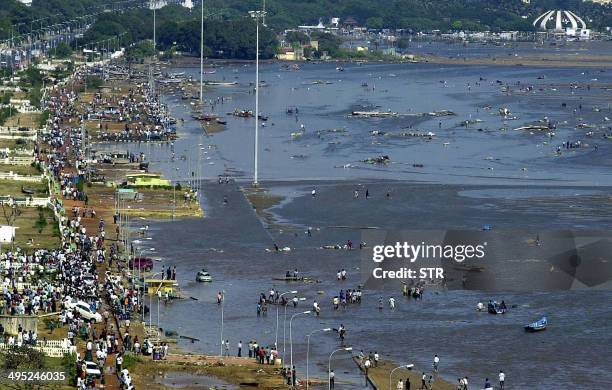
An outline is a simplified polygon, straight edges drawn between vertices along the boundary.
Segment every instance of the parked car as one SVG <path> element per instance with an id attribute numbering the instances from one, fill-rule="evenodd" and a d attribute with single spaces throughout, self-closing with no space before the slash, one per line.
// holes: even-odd
<path id="1" fill-rule="evenodd" d="M 101 378 L 101 372 L 98 365 L 94 362 L 89 361 L 85 361 L 86 368 L 85 369 L 87 375 L 96 378 Z"/>
<path id="2" fill-rule="evenodd" d="M 93 320 L 97 323 L 102 323 L 102 318 L 101 314 L 96 312 L 90 308 L 89 304 L 85 302 L 68 297 L 66 297 L 63 302 L 64 308 L 71 310 L 75 310 L 84 318 L 88 320 Z"/>
<path id="3" fill-rule="evenodd" d="M 149 258 L 141 257 L 137 257 L 133 259 L 132 259 L 128 262 L 128 266 L 130 269 L 134 268 L 142 270 L 149 271 L 152 269 L 154 264 L 153 259 Z"/>

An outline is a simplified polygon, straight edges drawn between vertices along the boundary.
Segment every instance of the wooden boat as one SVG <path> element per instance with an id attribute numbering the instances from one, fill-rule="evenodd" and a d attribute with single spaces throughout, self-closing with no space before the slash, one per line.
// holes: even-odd
<path id="1" fill-rule="evenodd" d="M 547 326 L 547 319 L 546 317 L 542 317 L 541 319 L 530 324 L 524 326 L 525 331 L 530 332 L 536 332 L 545 330 Z"/>
<path id="2" fill-rule="evenodd" d="M 32 195 L 36 193 L 36 189 L 31 188 L 23 186 L 22 187 L 21 189 L 22 193 L 29 195 Z"/>
<path id="3" fill-rule="evenodd" d="M 291 282 L 304 281 L 310 280 L 312 278 L 302 277 L 298 277 L 288 276 L 290 277 L 272 278 L 272 280 L 279 281 Z"/>
<path id="4" fill-rule="evenodd" d="M 206 81 L 205 84 L 211 86 L 233 86 L 239 84 L 236 82 L 231 82 L 213 81 Z"/>

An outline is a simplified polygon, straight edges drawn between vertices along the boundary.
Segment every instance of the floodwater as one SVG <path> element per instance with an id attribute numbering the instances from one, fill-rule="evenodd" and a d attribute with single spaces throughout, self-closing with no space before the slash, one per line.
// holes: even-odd
<path id="1" fill-rule="evenodd" d="M 612 342 L 610 291 L 596 291 L 486 293 L 474 291 L 427 291 L 421 302 L 403 300 L 399 291 L 365 291 L 362 303 L 334 312 L 330 299 L 341 289 L 356 288 L 360 281 L 360 251 L 318 249 L 321 245 L 360 240 L 362 226 L 389 229 L 478 229 L 486 223 L 497 229 L 608 229 L 612 227 L 610 195 L 610 152 L 612 141 L 602 137 L 608 130 L 611 73 L 597 69 L 546 69 L 542 68 L 374 64 L 345 64 L 343 73 L 332 64 L 305 64 L 300 71 L 281 71 L 279 64 L 266 64 L 261 67 L 261 112 L 271 117 L 260 131 L 260 178 L 263 187 L 284 200 L 269 211 L 276 222 L 268 225 L 257 217 L 237 186 L 247 183 L 252 175 L 254 119 L 228 117 L 227 130 L 207 137 L 190 117 L 190 109 L 180 96 L 165 96 L 174 116 L 185 118 L 175 145 L 129 145 L 130 150 L 143 150 L 152 160 L 152 169 L 184 182 L 200 176 L 206 218 L 149 223 L 152 244 L 165 265 L 177 265 L 179 284 L 187 299 L 160 306 L 160 326 L 202 340 L 193 344 L 180 341 L 181 348 L 217 355 L 220 351 L 221 311 L 215 302 L 217 291 L 225 290 L 222 339 L 228 339 L 235 354 L 237 342 L 253 339 L 266 346 L 276 341 L 276 307 L 271 307 L 266 317 L 256 317 L 257 296 L 273 287 L 282 291 L 297 290 L 306 300 L 296 308 L 287 308 L 285 333 L 283 327 L 284 310 L 280 308 L 279 347 L 290 361 L 289 325 L 292 315 L 293 361 L 302 377 L 305 373 L 306 333 L 343 324 L 348 330 L 346 343 L 357 351 L 378 351 L 382 357 L 430 371 L 434 354 L 441 356 L 441 375 L 452 382 L 464 374 L 477 386 L 504 369 L 509 387 L 548 389 L 568 388 L 605 389 L 611 384 L 609 346 Z M 254 107 L 248 83 L 253 80 L 253 65 L 225 65 L 209 78 L 237 82 L 239 86 L 219 87 L 206 93 L 207 100 L 230 95 L 232 100 L 216 105 L 213 112 L 222 113 Z M 340 345 L 336 333 L 317 333 L 311 338 L 310 374 L 325 379 L 329 353 Z M 336 353 L 332 364 L 342 388 L 360 388 L 364 383 L 348 354 Z M 546 117 L 558 123 L 555 137 L 513 130 L 524 123 Z M 475 312 L 476 302 L 492 298 L 516 305 L 504 317 Z M 433 139 L 371 136 L 370 130 L 435 132 Z M 407 115 L 384 119 L 348 118 L 351 110 L 389 110 Z M 321 283 L 291 284 L 271 280 L 294 268 Z M 547 314 L 550 325 L 544 333 L 526 334 L 521 326 Z M 560 156 L 555 156 L 556 146 L 567 140 L 588 143 L 590 148 L 563 149 Z M 378 310 L 378 298 L 398 297 L 396 311 Z M 205 267 L 215 279 L 212 284 L 195 283 L 195 273 Z M 391 164 L 378 166 L 359 161 L 382 154 L 389 155 Z M 458 115 L 435 118 L 409 115 L 450 109 Z M 319 318 L 299 313 L 310 308 L 315 298 L 323 308 Z M 215 176 L 227 173 L 237 178 L 238 183 L 216 184 Z M 347 268 L 349 280 L 339 283 L 335 279 L 336 270 Z M 503 106 L 519 119 L 506 120 L 497 113 Z M 292 248 L 288 253 L 269 252 L 274 243 Z M 511 85 L 511 94 L 502 93 L 497 80 Z M 466 128 L 458 124 L 469 119 L 483 120 Z M 286 109 L 297 105 L 300 115 L 286 115 Z M 305 135 L 291 138 L 303 123 Z M 518 91 L 529 84 L 535 86 L 530 93 Z M 199 69 L 173 69 L 197 75 Z M 591 128 L 575 129 L 577 123 L 588 123 Z M 332 84 L 306 85 L 318 79 Z M 357 200 L 352 199 L 355 188 L 363 195 Z M 577 90 L 568 87 L 573 81 L 581 85 Z M 367 187 L 372 198 L 362 198 Z M 312 238 L 304 232 L 312 226 Z M 309 196 L 314 187 L 319 196 Z"/>

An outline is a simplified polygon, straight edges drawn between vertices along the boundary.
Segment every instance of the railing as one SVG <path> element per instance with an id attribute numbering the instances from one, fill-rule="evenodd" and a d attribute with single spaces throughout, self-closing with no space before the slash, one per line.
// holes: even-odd
<path id="1" fill-rule="evenodd" d="M 0 180 L 11 180 L 15 181 L 34 182 L 41 182 L 43 179 L 43 175 L 20 175 L 11 171 L 7 172 L 0 172 Z"/>
<path id="2" fill-rule="evenodd" d="M 48 340 L 46 341 L 38 340 L 36 346 L 32 346 L 32 348 L 41 352 L 50 357 L 59 358 L 63 357 L 66 354 L 70 354 L 76 352 L 75 347 L 71 346 L 66 346 L 66 343 L 59 340 Z M 6 351 L 16 347 L 16 343 L 11 345 L 7 343 L 0 343 L 0 350 Z"/>
<path id="3" fill-rule="evenodd" d="M 23 157 L 25 156 L 14 156 L 12 157 L 0 158 L 0 164 L 15 165 L 29 165 L 36 160 L 33 156 Z"/>
<path id="4" fill-rule="evenodd" d="M 18 206 L 29 207 L 48 207 L 51 203 L 51 198 L 49 197 L 44 198 L 38 197 L 20 197 L 0 196 L 0 204 L 10 204 L 14 201 Z"/>

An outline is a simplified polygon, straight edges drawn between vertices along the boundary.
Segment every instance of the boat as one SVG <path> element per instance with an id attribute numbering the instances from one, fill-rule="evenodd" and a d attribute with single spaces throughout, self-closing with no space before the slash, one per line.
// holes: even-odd
<path id="1" fill-rule="evenodd" d="M 214 81 L 205 81 L 205 84 L 211 86 L 233 86 L 239 84 L 236 82 L 232 82 Z"/>
<path id="2" fill-rule="evenodd" d="M 247 118 L 252 117 L 254 116 L 252 111 L 235 109 L 237 110 L 230 114 L 237 117 Z"/>
<path id="3" fill-rule="evenodd" d="M 298 277 L 290 276 L 288 277 L 272 278 L 272 280 L 279 281 L 293 282 L 298 281 L 303 281 L 306 279 L 303 277 Z"/>
<path id="4" fill-rule="evenodd" d="M 524 326 L 525 331 L 530 332 L 536 332 L 545 330 L 547 326 L 547 317 L 542 317 L 541 319 L 530 324 Z"/>
<path id="5" fill-rule="evenodd" d="M 263 121 L 267 121 L 269 118 L 270 117 L 260 114 L 259 113 L 258 118 L 259 120 Z"/>
<path id="6" fill-rule="evenodd" d="M 210 274 L 204 269 L 203 269 L 197 273 L 196 277 L 196 281 L 199 282 L 212 282 L 212 278 Z"/>
<path id="7" fill-rule="evenodd" d="M 32 195 L 36 193 L 36 189 L 23 186 L 22 185 L 21 192 L 28 195 Z"/>
<path id="8" fill-rule="evenodd" d="M 493 315 L 500 314 L 505 314 L 507 309 L 506 310 L 505 304 L 501 304 L 496 301 L 489 301 L 488 306 L 487 304 L 487 309 L 490 314 L 495 314 Z"/>
<path id="9" fill-rule="evenodd" d="M 220 125 L 227 125 L 227 121 L 219 119 L 216 119 L 216 123 Z"/>

